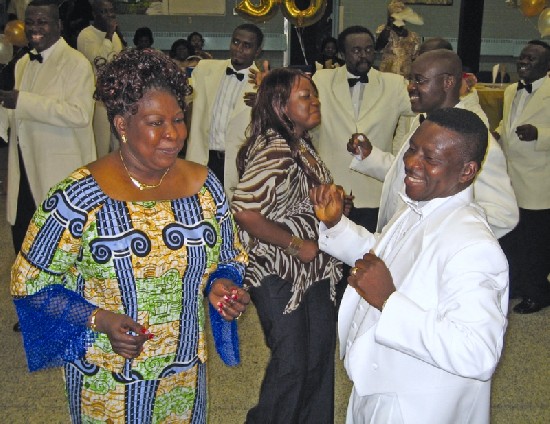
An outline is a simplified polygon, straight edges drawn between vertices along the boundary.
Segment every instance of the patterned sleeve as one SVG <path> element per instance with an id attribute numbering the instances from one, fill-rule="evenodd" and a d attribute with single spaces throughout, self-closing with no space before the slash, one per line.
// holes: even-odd
<path id="1" fill-rule="evenodd" d="M 278 193 L 286 194 L 289 189 L 289 170 L 296 164 L 291 156 L 290 149 L 284 140 L 272 140 L 269 144 L 263 139 L 259 139 L 250 153 L 246 168 L 235 190 L 232 200 L 232 208 L 235 212 L 243 210 L 256 210 L 266 217 L 273 216 L 279 208 Z"/>
<path id="2" fill-rule="evenodd" d="M 248 261 L 248 257 L 241 244 L 223 187 L 210 171 L 206 184 L 213 195 L 217 205 L 216 209 L 217 219 L 220 224 L 220 232 L 221 242 L 217 268 L 210 274 L 205 292 L 206 297 L 208 295 L 212 282 L 220 278 L 229 279 L 238 286 L 242 287 L 245 270 Z M 240 362 L 239 343 L 237 325 L 235 320 L 229 322 L 223 319 L 216 309 L 208 301 L 212 332 L 217 352 L 225 364 L 229 366 L 237 366 Z"/>
<path id="3" fill-rule="evenodd" d="M 87 215 L 83 210 L 79 210 L 70 200 L 70 189 L 79 183 L 70 177 L 52 189 L 47 199 L 37 210 L 30 224 L 21 251 L 18 255 L 11 271 L 11 291 L 19 319 L 24 342 L 29 370 L 33 371 L 44 368 L 62 365 L 63 361 L 70 361 L 83 356 L 87 347 L 93 343 L 94 335 L 86 326 L 89 317 L 95 306 L 86 301 L 76 290 L 77 278 L 71 273 L 79 255 L 82 230 L 87 220 Z"/>

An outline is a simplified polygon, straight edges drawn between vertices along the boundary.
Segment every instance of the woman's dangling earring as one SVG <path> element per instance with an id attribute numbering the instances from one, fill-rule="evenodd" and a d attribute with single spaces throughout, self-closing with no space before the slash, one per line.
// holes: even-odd
<path id="1" fill-rule="evenodd" d="M 122 143 L 125 143 L 123 144 L 127 143 L 127 139 L 125 135 L 126 134 L 121 134 L 121 139 Z"/>

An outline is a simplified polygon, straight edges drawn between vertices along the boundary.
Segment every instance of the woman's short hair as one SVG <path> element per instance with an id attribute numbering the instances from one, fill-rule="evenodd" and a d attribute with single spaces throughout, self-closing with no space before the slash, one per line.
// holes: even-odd
<path id="1" fill-rule="evenodd" d="M 188 56 L 193 56 L 195 53 L 194 47 L 190 44 L 190 42 L 185 39 L 177 39 L 171 46 L 171 48 L 169 52 L 169 56 L 172 58 L 176 58 L 176 52 L 179 47 L 184 46 L 188 51 Z"/>
<path id="2" fill-rule="evenodd" d="M 134 35 L 133 40 L 134 45 L 137 45 L 139 39 L 143 37 L 147 37 L 149 39 L 151 46 L 154 42 L 153 34 L 150 28 L 146 27 L 141 27 L 136 30 Z"/>
<path id="3" fill-rule="evenodd" d="M 136 114 L 138 108 L 137 104 L 147 91 L 154 89 L 163 90 L 173 94 L 181 108 L 185 110 L 185 96 L 192 93 L 187 78 L 176 63 L 163 53 L 154 49 L 147 49 L 139 50 L 131 48 L 122 51 L 109 62 L 95 60 L 98 71 L 94 99 L 101 101 L 105 105 L 113 133 L 117 134 L 114 127 L 114 119 L 115 115 Z"/>

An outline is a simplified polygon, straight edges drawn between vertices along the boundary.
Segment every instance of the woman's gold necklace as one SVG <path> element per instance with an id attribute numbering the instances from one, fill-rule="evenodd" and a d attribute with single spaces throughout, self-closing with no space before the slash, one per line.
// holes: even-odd
<path id="1" fill-rule="evenodd" d="M 149 189 L 153 189 L 159 187 L 168 173 L 170 169 L 170 167 L 168 167 L 160 179 L 160 181 L 156 184 L 151 184 L 153 185 L 143 183 L 139 181 L 135 178 L 132 176 L 127 167 L 123 158 L 121 151 L 119 149 L 119 153 L 121 160 L 121 161 L 126 172 L 131 181 L 134 185 L 137 188 L 141 191 Z"/>

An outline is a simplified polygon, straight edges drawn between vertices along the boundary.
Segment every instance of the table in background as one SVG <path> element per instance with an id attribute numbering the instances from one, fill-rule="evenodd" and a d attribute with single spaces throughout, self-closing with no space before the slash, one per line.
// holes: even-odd
<path id="1" fill-rule="evenodd" d="M 491 131 L 495 129 L 501 121 L 503 112 L 503 102 L 504 90 L 510 84 L 477 84 L 475 88 L 478 94 L 480 105 L 488 117 L 490 129 Z"/>

